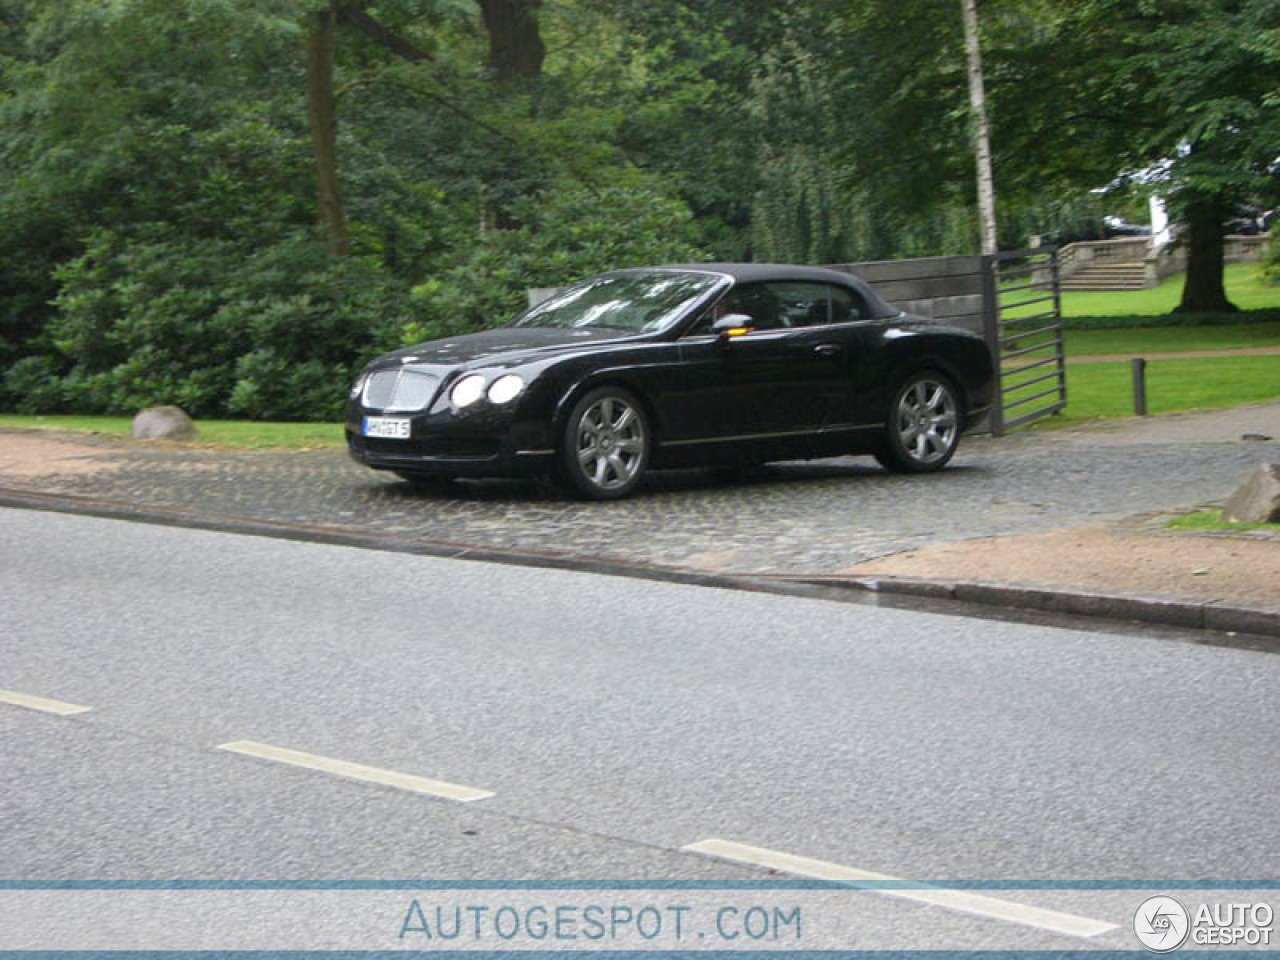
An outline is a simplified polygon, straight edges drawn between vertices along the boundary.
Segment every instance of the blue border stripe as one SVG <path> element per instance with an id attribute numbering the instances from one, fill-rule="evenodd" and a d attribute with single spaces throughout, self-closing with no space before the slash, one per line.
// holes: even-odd
<path id="1" fill-rule="evenodd" d="M 0 951 L 0 957 L 9 960 L 179 960 L 326 960 L 402 960 L 407 957 L 444 959 L 449 958 L 480 960 L 487 958 L 542 960 L 551 952 L 561 957 L 586 954 L 618 960 L 647 960 L 675 956 L 685 957 L 766 960 L 813 958 L 817 960 L 987 960 L 1075 960 L 1103 958 L 1130 960 L 1152 955 L 1140 950 L 1002 951 L 925 950 L 917 951 L 695 951 L 683 950 L 661 951 L 416 951 L 199 951 L 179 952 L 147 951 Z M 1173 956 L 1190 960 L 1254 960 L 1267 954 L 1256 951 L 1225 950 L 1221 951 L 1177 951 Z"/>
<path id="2" fill-rule="evenodd" d="M 1073 890 L 1096 891 L 1119 890 L 1147 891 L 1200 890 L 1280 890 L 1280 878 L 1234 879 L 974 879 L 833 881 L 787 877 L 765 880 L 756 879 L 711 881 L 653 880 L 520 880 L 368 879 L 306 880 L 259 879 L 232 880 L 202 879 L 147 880 L 131 879 L 0 879 L 0 890 L 107 890 L 310 891 L 553 890 L 614 891 L 681 890 L 685 891 L 794 890 Z"/>

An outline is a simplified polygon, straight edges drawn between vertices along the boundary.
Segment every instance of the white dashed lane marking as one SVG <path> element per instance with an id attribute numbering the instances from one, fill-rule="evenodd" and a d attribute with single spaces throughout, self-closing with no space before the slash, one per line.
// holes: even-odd
<path id="1" fill-rule="evenodd" d="M 991 897 L 966 891 L 921 885 L 897 886 L 911 882 L 901 878 L 862 870 L 834 863 L 785 853 L 726 840 L 712 838 L 684 846 L 683 850 L 730 861 L 773 869 L 795 875 L 839 882 L 867 884 L 870 891 L 886 896 L 944 908 L 972 915 L 1009 922 L 1071 936 L 1092 937 L 1117 929 L 1116 924 Z"/>
<path id="2" fill-rule="evenodd" d="M 853 867 L 716 838 L 711 838 L 683 846 L 682 850 L 742 864 L 767 868 L 803 877 L 865 885 L 869 892 L 964 913 L 1077 937 L 1093 937 L 1117 929 L 1117 924 L 957 889 L 915 883 L 900 877 L 867 871 Z M 497 795 L 492 791 L 252 741 L 235 741 L 217 745 L 220 750 L 306 769 L 354 780 L 460 802 L 472 802 Z M 91 711 L 91 707 L 9 690 L 0 690 L 1 703 L 61 716 L 72 716 Z"/>
<path id="3" fill-rule="evenodd" d="M 218 749 L 326 773 L 354 780 L 378 784 L 412 792 L 463 802 L 483 799 L 496 795 L 491 791 L 455 784 L 410 774 L 379 768 L 251 741 L 236 741 L 219 745 Z"/>
<path id="4" fill-rule="evenodd" d="M 8 690 L 0 690 L 0 702 L 42 712 L 63 716 L 71 716 L 90 711 L 91 707 L 61 701 Z"/>

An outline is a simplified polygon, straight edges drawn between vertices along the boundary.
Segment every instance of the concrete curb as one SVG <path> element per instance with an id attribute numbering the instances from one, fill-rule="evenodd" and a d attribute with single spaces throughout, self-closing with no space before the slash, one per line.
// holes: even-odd
<path id="1" fill-rule="evenodd" d="M 809 597 L 832 597 L 832 587 L 764 574 L 730 575 L 560 551 L 494 547 L 415 537 L 351 527 L 289 523 L 183 508 L 136 504 L 105 499 L 0 487 L 0 507 L 54 512 L 161 525 L 418 555 L 584 572 L 702 586 Z"/>
<path id="2" fill-rule="evenodd" d="M 912 598 L 1005 609 L 1136 622 L 1148 624 L 1280 638 L 1280 610 L 1215 600 L 1070 590 L 1045 586 L 942 579 L 763 573 L 730 575 L 563 552 L 505 548 L 409 537 L 342 526 L 293 524 L 174 507 L 146 506 L 112 500 L 0 487 L 0 507 L 49 511 L 213 531 L 430 556 L 556 569 L 818 599 L 875 603 L 878 597 Z"/>
<path id="3" fill-rule="evenodd" d="M 894 577 L 869 577 L 863 578 L 803 576 L 796 578 L 813 585 L 834 586 L 871 593 L 954 601 L 1077 616 L 1108 618 L 1184 628 L 1243 633 L 1280 638 L 1280 609 L 1235 603 L 1217 599 L 1198 600 L 1179 597 L 1078 590 L 1037 585 L 942 579 L 925 579 Z"/>

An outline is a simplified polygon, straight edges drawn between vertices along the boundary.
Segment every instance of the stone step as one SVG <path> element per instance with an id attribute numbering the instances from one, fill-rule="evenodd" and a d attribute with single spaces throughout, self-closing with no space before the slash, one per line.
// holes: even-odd
<path id="1" fill-rule="evenodd" d="M 1145 272 L 1083 272 L 1074 274 L 1064 279 L 1064 282 L 1083 279 L 1103 280 L 1107 279 L 1118 280 L 1127 280 L 1142 281 L 1145 277 Z"/>
<path id="2" fill-rule="evenodd" d="M 1140 285 L 1122 284 L 1098 284 L 1086 284 L 1070 287 L 1061 287 L 1064 292 L 1125 292 L 1138 291 L 1146 288 Z"/>
<path id="3" fill-rule="evenodd" d="M 1141 288 L 1145 286 L 1144 281 L 1125 279 L 1071 278 L 1073 279 L 1061 282 L 1062 289 L 1089 289 L 1106 286 L 1110 287 Z"/>
<path id="4" fill-rule="evenodd" d="M 1104 283 L 1127 285 L 1144 285 L 1144 279 L 1137 277 L 1107 277 L 1091 276 L 1089 277 L 1073 277 L 1061 282 L 1062 287 L 1077 286 Z"/>
<path id="5" fill-rule="evenodd" d="M 1087 269 L 1074 272 L 1067 279 L 1073 279 L 1081 277 L 1112 277 L 1141 278 L 1145 276 L 1145 269 L 1140 267 L 1136 269 L 1117 269 L 1113 268 Z"/>
<path id="6" fill-rule="evenodd" d="M 1144 289 L 1146 285 L 1145 265 L 1141 262 L 1133 261 L 1106 261 L 1089 263 L 1061 281 L 1061 288 L 1068 290 L 1122 291 Z"/>
<path id="7" fill-rule="evenodd" d="M 1061 290 L 1090 291 L 1104 292 L 1111 291 L 1133 291 L 1145 289 L 1146 285 L 1141 283 L 1086 282 L 1074 284 L 1066 283 L 1061 284 Z"/>

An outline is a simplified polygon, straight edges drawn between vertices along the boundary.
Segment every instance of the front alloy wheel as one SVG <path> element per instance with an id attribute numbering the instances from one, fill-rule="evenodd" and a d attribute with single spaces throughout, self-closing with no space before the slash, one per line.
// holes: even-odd
<path id="1" fill-rule="evenodd" d="M 591 499 L 615 499 L 628 495 L 638 483 L 648 462 L 650 441 L 647 419 L 638 401 L 627 391 L 618 387 L 604 387 L 589 392 L 578 401 L 568 419 L 561 451 L 561 465 L 564 476 L 579 492 Z"/>
<path id="2" fill-rule="evenodd" d="M 955 389 L 947 378 L 937 372 L 927 371 L 909 376 L 895 393 L 888 411 L 885 442 L 877 458 L 886 468 L 898 472 L 919 473 L 940 470 L 951 459 L 958 445 L 960 426 L 959 404 Z"/>

